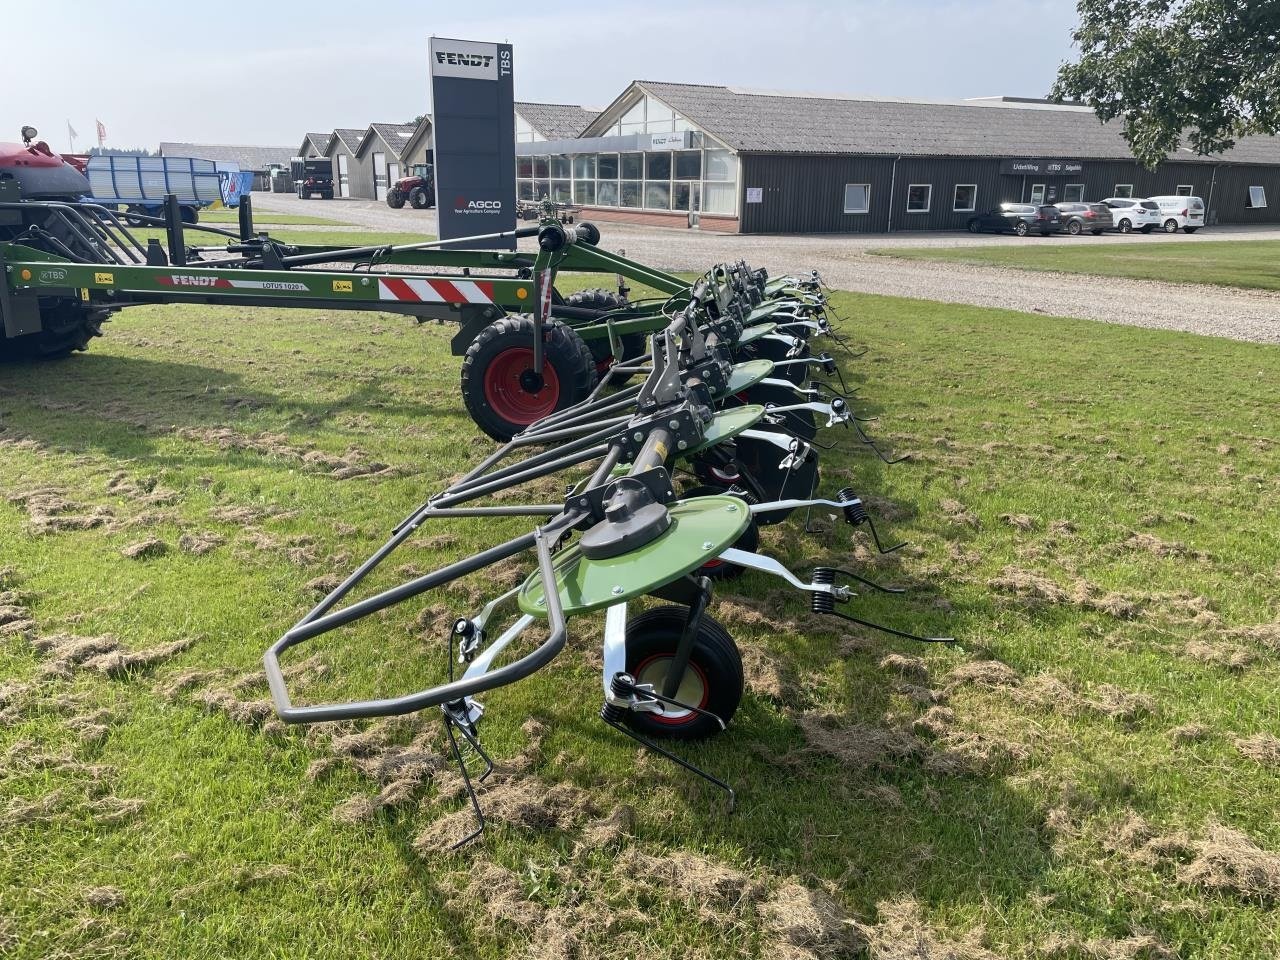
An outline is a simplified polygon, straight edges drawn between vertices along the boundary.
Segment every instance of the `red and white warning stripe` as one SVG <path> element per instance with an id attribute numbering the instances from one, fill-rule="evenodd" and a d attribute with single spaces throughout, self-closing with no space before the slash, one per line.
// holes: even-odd
<path id="1" fill-rule="evenodd" d="M 429 279 L 403 278 L 379 278 L 379 299 L 407 302 L 466 304 L 493 304 L 493 283 L 486 281 Z"/>

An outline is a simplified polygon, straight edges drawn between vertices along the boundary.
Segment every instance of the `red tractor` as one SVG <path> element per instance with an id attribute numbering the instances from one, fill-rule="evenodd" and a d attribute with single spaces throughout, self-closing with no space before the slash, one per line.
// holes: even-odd
<path id="1" fill-rule="evenodd" d="M 92 194 L 87 177 L 42 141 L 38 141 L 35 127 L 22 127 L 23 144 L 0 142 L 0 244 L 17 244 L 53 255 L 48 272 L 59 273 L 59 262 L 93 262 L 98 255 L 92 229 L 79 218 L 59 207 L 59 203 L 75 203 Z M 18 304 L 0 295 L 0 359 L 15 357 L 59 357 L 87 347 L 90 340 L 100 334 L 101 324 L 110 318 L 111 310 L 84 304 L 75 289 L 50 288 L 50 294 L 30 303 Z"/>
<path id="2" fill-rule="evenodd" d="M 432 164 L 414 164 L 410 175 L 400 179 L 389 189 L 386 199 L 387 205 L 394 209 L 401 209 L 407 201 L 415 209 L 427 209 L 434 206 L 435 198 L 435 184 Z"/>

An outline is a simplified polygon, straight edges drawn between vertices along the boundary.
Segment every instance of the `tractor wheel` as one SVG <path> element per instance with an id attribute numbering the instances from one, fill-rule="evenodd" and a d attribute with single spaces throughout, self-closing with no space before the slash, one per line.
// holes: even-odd
<path id="1" fill-rule="evenodd" d="M 745 572 L 744 568 L 715 557 L 696 570 L 695 575 L 708 577 L 714 580 L 725 581 L 738 578 Z M 734 548 L 753 553 L 757 551 L 760 543 L 758 526 L 753 518 L 746 529 L 732 545 Z M 692 488 L 681 493 L 680 500 L 687 500 L 705 496 L 722 495 L 726 492 L 724 488 L 711 485 L 703 485 Z"/>
<path id="2" fill-rule="evenodd" d="M 726 408 L 752 404 L 788 406 L 804 402 L 804 398 L 796 393 L 794 389 L 783 385 L 768 383 L 759 383 L 735 395 L 726 397 L 724 404 Z M 807 442 L 813 439 L 818 431 L 812 410 L 791 410 L 776 414 L 780 421 L 781 428 Z"/>
<path id="3" fill-rule="evenodd" d="M 198 223 L 199 215 L 197 208 L 184 206 L 180 208 L 180 219 L 184 224 L 191 225 Z"/>
<path id="4" fill-rule="evenodd" d="M 624 309 L 628 304 L 627 300 L 614 292 L 601 288 L 594 288 L 576 292 L 568 296 L 565 301 L 566 306 L 590 309 L 603 312 Z M 608 338 L 595 338 L 587 342 L 592 355 L 597 377 L 603 378 L 611 367 L 618 361 L 612 354 Z M 647 351 L 648 343 L 644 334 L 637 333 L 622 335 L 623 360 L 630 360 L 642 355 Z M 626 380 L 615 379 L 613 386 L 622 386 Z"/>
<path id="5" fill-rule="evenodd" d="M 700 618 L 685 674 L 674 698 L 713 713 L 727 724 L 736 711 L 744 691 L 744 675 L 740 652 L 725 628 L 707 613 Z M 660 693 L 683 632 L 688 614 L 686 608 L 678 606 L 661 606 L 643 612 L 630 620 L 626 628 L 626 669 L 638 684 L 651 684 Z M 663 714 L 628 711 L 625 722 L 636 731 L 649 737 L 685 740 L 704 739 L 720 732 L 721 726 L 713 718 L 665 704 Z"/>
<path id="6" fill-rule="evenodd" d="M 504 442 L 537 420 L 576 403 L 586 396 L 596 382 L 590 352 L 583 340 L 570 326 L 552 320 L 543 327 L 544 368 L 540 378 L 533 370 L 534 319 L 528 315 L 514 315 L 499 320 L 484 329 L 466 351 L 461 371 L 461 392 L 467 411 L 482 430 L 494 439 Z"/>
<path id="7" fill-rule="evenodd" d="M 86 309 L 71 301 L 63 301 L 54 307 L 41 310 L 42 330 L 38 333 L 22 336 L 6 341 L 0 348 L 0 354 L 13 358 L 36 359 L 56 359 L 68 357 L 74 352 L 87 350 L 91 340 L 101 335 L 101 325 L 110 319 L 110 311 Z"/>
<path id="8" fill-rule="evenodd" d="M 386 198 L 386 202 L 389 207 L 393 209 L 401 209 L 405 204 L 405 197 L 397 188 L 391 188 L 388 192 Z"/>
<path id="9" fill-rule="evenodd" d="M 432 205 L 430 197 L 424 187 L 420 186 L 416 186 L 410 190 L 408 198 L 411 207 L 415 209 L 427 209 Z"/>

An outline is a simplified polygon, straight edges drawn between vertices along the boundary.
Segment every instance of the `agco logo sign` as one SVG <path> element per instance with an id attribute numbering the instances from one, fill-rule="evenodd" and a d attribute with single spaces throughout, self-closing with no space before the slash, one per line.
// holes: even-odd
<path id="1" fill-rule="evenodd" d="M 459 53 L 450 51 L 436 51 L 437 63 L 445 65 L 455 66 L 472 67 L 479 69 L 487 69 L 495 59 L 493 55 Z"/>
<path id="2" fill-rule="evenodd" d="M 457 196 L 454 201 L 454 212 L 466 215 L 473 214 L 492 214 L 501 213 L 503 203 L 499 200 L 469 200 L 462 196 Z"/>

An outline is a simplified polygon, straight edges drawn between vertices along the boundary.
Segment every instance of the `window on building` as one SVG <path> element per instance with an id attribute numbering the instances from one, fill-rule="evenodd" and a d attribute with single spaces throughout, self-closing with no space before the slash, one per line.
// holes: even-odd
<path id="1" fill-rule="evenodd" d="M 672 202 L 672 209 L 681 211 L 700 210 L 700 184 L 696 182 L 678 182 L 673 185 Z"/>
<path id="2" fill-rule="evenodd" d="M 534 157 L 534 178 L 546 179 L 550 176 L 549 169 L 549 159 L 545 156 Z"/>
<path id="3" fill-rule="evenodd" d="M 869 211 L 870 184 L 846 184 L 844 188 L 844 214 L 863 214 Z"/>
<path id="4" fill-rule="evenodd" d="M 674 156 L 674 180 L 700 180 L 702 175 L 702 154 L 700 150 L 677 151 Z"/>
<path id="5" fill-rule="evenodd" d="M 926 213 L 930 210 L 932 185 L 928 184 L 912 184 L 908 186 L 906 212 Z"/>
<path id="6" fill-rule="evenodd" d="M 641 207 L 643 198 L 642 192 L 643 186 L 641 182 L 637 181 L 625 181 L 620 182 L 620 190 L 621 206 L 626 207 Z"/>
<path id="7" fill-rule="evenodd" d="M 1175 195 L 1180 196 L 1191 196 L 1194 192 L 1194 185 L 1188 184 L 1183 184 L 1176 187 Z"/>
<path id="8" fill-rule="evenodd" d="M 597 182 L 596 197 L 596 204 L 602 206 L 617 206 L 619 203 L 619 196 L 618 185 L 616 181 L 606 181 L 602 180 Z"/>
<path id="9" fill-rule="evenodd" d="M 619 155 L 615 153 L 603 153 L 598 155 L 597 166 L 597 175 L 600 180 L 617 180 L 619 173 Z"/>
<path id="10" fill-rule="evenodd" d="M 565 155 L 554 155 L 549 158 L 550 166 L 550 177 L 560 179 L 567 179 L 571 177 L 571 167 L 569 157 Z"/>
<path id="11" fill-rule="evenodd" d="M 517 171 L 517 179 L 532 179 L 533 175 L 533 157 L 521 156 L 516 159 Z"/>
<path id="12" fill-rule="evenodd" d="M 645 179 L 656 181 L 669 181 L 671 177 L 672 160 L 671 152 L 652 152 L 644 154 L 645 160 Z"/>
<path id="13" fill-rule="evenodd" d="M 1063 198 L 1064 202 L 1083 202 L 1085 194 L 1085 184 L 1066 184 L 1063 193 Z"/>
<path id="14" fill-rule="evenodd" d="M 646 97 L 646 132 L 653 133 L 673 132 L 673 126 L 675 114 L 671 108 L 651 97 Z"/>
<path id="15" fill-rule="evenodd" d="M 703 205 L 703 212 L 717 214 L 735 215 L 737 211 L 737 190 L 736 183 L 718 183 L 708 182 L 704 184 Z"/>
<path id="16" fill-rule="evenodd" d="M 1252 209 L 1265 208 L 1267 204 L 1264 186 L 1250 186 L 1248 198 L 1247 207 Z"/>
<path id="17" fill-rule="evenodd" d="M 639 180 L 643 178 L 643 153 L 622 153 L 620 157 L 621 170 L 620 175 L 621 179 L 632 180 Z"/>
<path id="18" fill-rule="evenodd" d="M 574 203 L 580 205 L 594 205 L 596 202 L 596 181 L 592 179 L 584 180 L 574 180 L 573 187 Z"/>
<path id="19" fill-rule="evenodd" d="M 1112 196 L 1116 198 L 1133 198 L 1133 184 L 1116 184 Z"/>
<path id="20" fill-rule="evenodd" d="M 645 101 L 641 97 L 620 119 L 618 131 L 621 135 L 644 133 L 645 107 Z"/>
<path id="21" fill-rule="evenodd" d="M 1045 203 L 1046 188 L 1045 184 L 1033 184 L 1031 188 L 1030 203 L 1037 206 Z"/>
<path id="22" fill-rule="evenodd" d="M 704 179 L 710 181 L 717 181 L 722 182 L 736 180 L 737 164 L 731 150 L 709 148 L 704 151 Z"/>
<path id="23" fill-rule="evenodd" d="M 973 212 L 976 208 L 977 184 L 956 184 L 953 199 L 953 212 Z"/>
<path id="24" fill-rule="evenodd" d="M 597 154 L 581 154 L 572 157 L 573 177 L 575 181 L 596 179 Z"/>

